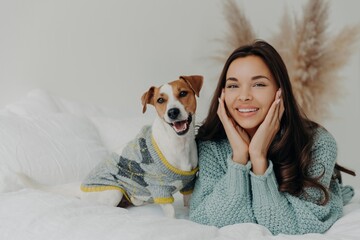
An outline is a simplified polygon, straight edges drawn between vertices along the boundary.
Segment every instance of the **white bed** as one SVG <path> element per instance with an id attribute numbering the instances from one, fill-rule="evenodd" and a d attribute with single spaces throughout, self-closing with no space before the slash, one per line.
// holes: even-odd
<path id="1" fill-rule="evenodd" d="M 151 113 L 143 118 L 124 116 L 123 111 L 119 111 L 81 104 L 52 96 L 41 90 L 35 90 L 19 101 L 8 105 L 0 112 L 0 239 L 8 240 L 75 239 L 97 240 L 116 239 L 197 239 L 311 239 L 360 239 L 360 205 L 359 188 L 354 198 L 345 208 L 343 217 L 336 222 L 325 234 L 309 234 L 300 236 L 280 235 L 274 236 L 264 227 L 254 224 L 238 224 L 221 228 L 201 225 L 188 220 L 188 209 L 183 207 L 180 194 L 175 195 L 176 219 L 165 218 L 159 206 L 149 205 L 124 209 L 105 206 L 80 200 L 74 197 L 25 188 L 17 178 L 15 172 L 22 172 L 42 183 L 51 185 L 67 183 L 82 179 L 88 171 L 111 151 L 117 151 L 134 135 L 142 124 L 151 123 Z"/>

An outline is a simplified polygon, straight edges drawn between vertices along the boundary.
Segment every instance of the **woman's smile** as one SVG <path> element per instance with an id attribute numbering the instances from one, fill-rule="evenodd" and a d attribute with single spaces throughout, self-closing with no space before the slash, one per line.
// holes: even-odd
<path id="1" fill-rule="evenodd" d="M 240 108 L 236 108 L 234 109 L 238 111 L 238 115 L 241 117 L 247 118 L 256 115 L 259 109 L 260 108 L 252 107 L 238 107 Z"/>

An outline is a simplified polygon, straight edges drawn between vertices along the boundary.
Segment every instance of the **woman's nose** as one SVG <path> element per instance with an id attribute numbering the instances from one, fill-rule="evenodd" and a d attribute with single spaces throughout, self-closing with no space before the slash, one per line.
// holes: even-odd
<path id="1" fill-rule="evenodd" d="M 252 100 L 252 96 L 251 91 L 250 91 L 247 89 L 243 89 L 240 93 L 238 97 L 238 100 L 243 101 L 247 101 Z"/>

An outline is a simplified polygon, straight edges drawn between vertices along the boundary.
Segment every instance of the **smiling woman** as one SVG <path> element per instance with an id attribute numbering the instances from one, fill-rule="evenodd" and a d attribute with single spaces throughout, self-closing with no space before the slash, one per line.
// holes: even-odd
<path id="1" fill-rule="evenodd" d="M 337 151 L 336 142 L 330 133 L 318 124 L 306 118 L 302 113 L 294 97 L 286 67 L 277 51 L 266 42 L 257 40 L 252 44 L 243 46 L 235 50 L 226 61 L 211 103 L 208 115 L 198 132 L 199 172 L 190 206 L 190 219 L 200 223 L 220 227 L 231 224 L 249 222 L 261 224 L 266 227 L 274 234 L 284 233 L 288 234 L 323 233 L 338 219 L 342 216 L 343 205 L 347 203 L 353 195 L 353 187 L 341 185 L 335 176 Z M 343 191 L 352 193 L 344 196 Z"/>

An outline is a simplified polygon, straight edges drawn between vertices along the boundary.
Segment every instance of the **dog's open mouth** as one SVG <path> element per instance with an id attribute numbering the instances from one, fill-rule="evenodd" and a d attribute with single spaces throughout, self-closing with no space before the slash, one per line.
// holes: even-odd
<path id="1" fill-rule="evenodd" d="M 186 120 L 174 122 L 169 124 L 174 130 L 178 135 L 183 135 L 187 133 L 190 127 L 190 125 L 192 121 L 192 117 L 190 114 L 187 120 Z"/>

